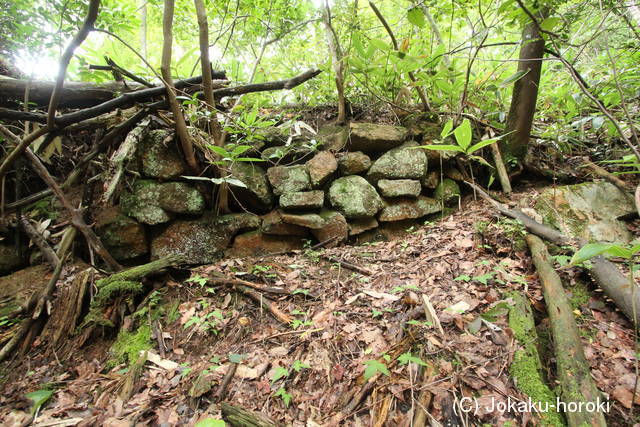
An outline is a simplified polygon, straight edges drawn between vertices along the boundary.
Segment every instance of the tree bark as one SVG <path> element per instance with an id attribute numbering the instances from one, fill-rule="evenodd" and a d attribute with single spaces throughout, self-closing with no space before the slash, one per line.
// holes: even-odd
<path id="1" fill-rule="evenodd" d="M 338 97 L 338 116 L 336 122 L 339 124 L 344 124 L 346 117 L 346 104 L 344 92 L 344 80 L 345 74 L 344 59 L 344 55 L 334 28 L 333 27 L 331 21 L 331 13 L 328 2 L 325 1 L 322 13 L 322 18 L 325 28 L 327 41 L 332 58 L 333 68 L 335 75 L 335 80 Z"/>
<path id="2" fill-rule="evenodd" d="M 175 123 L 176 132 L 179 138 L 186 161 L 192 173 L 198 174 L 200 169 L 196 159 L 192 142 L 186 126 L 186 122 L 181 108 L 176 97 L 176 90 L 173 85 L 173 81 L 171 73 L 171 67 L 172 47 L 173 37 L 172 32 L 174 12 L 174 0 L 164 0 L 163 27 L 163 44 L 161 68 L 162 75 L 166 89 L 167 100 L 171 109 Z"/>
<path id="3" fill-rule="evenodd" d="M 544 55 L 545 42 L 538 30 L 538 24 L 530 21 L 523 29 L 521 47 L 519 57 L 518 71 L 527 73 L 514 83 L 511 102 L 505 132 L 509 134 L 500 142 L 501 150 L 508 166 L 512 161 L 522 162 L 527 152 L 529 141 L 529 137 L 535 112 L 542 65 L 542 59 Z M 538 16 L 543 19 L 548 12 L 543 11 Z"/>
<path id="4" fill-rule="evenodd" d="M 590 412 L 585 409 L 585 404 L 592 403 L 597 408 L 597 401 L 602 398 L 591 376 L 571 307 L 562 286 L 561 280 L 549 261 L 550 256 L 545 245 L 541 239 L 529 233 L 525 238 L 530 248 L 533 260 L 542 282 L 543 292 L 550 320 L 557 371 L 561 386 L 561 400 L 567 404 L 574 402 L 578 405 L 582 404 L 582 410 L 572 411 L 568 409 L 565 413 L 569 426 L 606 426 L 603 413 L 596 411 Z"/>

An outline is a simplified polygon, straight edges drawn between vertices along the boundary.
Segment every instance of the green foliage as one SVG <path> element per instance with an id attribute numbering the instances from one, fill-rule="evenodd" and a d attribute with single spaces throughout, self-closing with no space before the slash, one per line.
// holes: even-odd
<path id="1" fill-rule="evenodd" d="M 151 328 L 146 324 L 140 326 L 136 331 L 130 332 L 123 329 L 119 333 L 115 341 L 112 345 L 110 349 L 112 357 L 108 363 L 108 366 L 113 367 L 121 363 L 132 364 L 138 360 L 141 351 L 149 350 L 152 348 L 151 343 Z"/>
<path id="2" fill-rule="evenodd" d="M 195 424 L 195 427 L 225 427 L 226 423 L 222 420 L 213 418 L 207 418 L 205 419 L 200 421 Z"/>
<path id="3" fill-rule="evenodd" d="M 364 377 L 365 381 L 367 381 L 377 374 L 380 373 L 390 377 L 390 373 L 386 365 L 376 360 L 367 360 L 369 361 L 362 362 L 367 366 L 364 373 Z"/>
<path id="4" fill-rule="evenodd" d="M 53 395 L 54 391 L 46 389 L 42 389 L 32 392 L 28 393 L 24 396 L 33 401 L 33 405 L 31 409 L 31 415 L 34 415 Z"/>

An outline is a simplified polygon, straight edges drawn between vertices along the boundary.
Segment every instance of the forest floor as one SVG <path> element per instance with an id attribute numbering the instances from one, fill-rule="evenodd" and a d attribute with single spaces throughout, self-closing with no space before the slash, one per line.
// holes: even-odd
<path id="1" fill-rule="evenodd" d="M 518 225 L 497 215 L 486 203 L 468 196 L 461 202 L 464 208 L 443 219 L 415 227 L 390 241 L 259 258 L 228 259 L 184 273 L 176 270 L 152 280 L 155 290 L 138 308 L 138 316 L 131 319 L 130 333 L 122 332 L 116 343 L 106 330 L 104 337 L 68 354 L 46 354 L 36 346 L 27 358 L 8 366 L 0 398 L 0 422 L 4 425 L 18 424 L 27 416 L 32 403 L 25 394 L 44 389 L 55 391 L 36 416 L 35 425 L 191 425 L 209 417 L 220 418 L 220 398 L 236 406 L 261 412 L 277 422 L 288 425 L 409 425 L 421 406 L 428 407 L 427 423 L 524 425 L 536 417 L 530 413 L 490 411 L 491 405 L 527 399 L 516 387 L 510 368 L 517 345 L 508 323 L 509 291 L 525 292 L 534 307 L 543 358 L 552 357 L 542 290 Z M 561 275 L 572 304 L 591 371 L 599 389 L 609 395 L 612 404 L 606 417 L 610 425 L 633 425 L 629 412 L 635 383 L 633 330 L 628 322 L 579 269 L 561 269 Z M 230 287 L 212 286 L 205 278 L 218 275 L 281 288 L 288 292 L 273 297 L 278 308 L 295 319 L 288 325 Z M 141 347 L 147 349 L 149 359 L 133 382 L 131 391 L 121 398 Z M 437 314 L 442 328 L 424 318 L 422 295 L 427 295 Z M 476 396 L 479 407 L 464 415 L 457 403 L 464 396 Z M 325 259 L 336 257 L 370 271 L 364 275 Z M 550 383 L 554 387 L 553 359 L 542 362 Z M 227 388 L 220 386 L 231 367 L 237 368 Z M 148 341 L 150 324 L 164 339 Z M 164 341 L 166 349 L 161 352 L 157 341 Z M 363 375 L 374 379 L 364 384 Z"/>

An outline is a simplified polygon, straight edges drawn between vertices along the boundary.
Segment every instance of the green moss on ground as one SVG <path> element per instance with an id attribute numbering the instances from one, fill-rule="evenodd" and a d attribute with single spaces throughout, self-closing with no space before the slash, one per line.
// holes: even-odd
<path id="1" fill-rule="evenodd" d="M 508 295 L 513 299 L 514 305 L 509 312 L 509 325 L 522 348 L 516 351 L 510 369 L 510 373 L 514 379 L 518 389 L 529 396 L 534 403 L 540 402 L 540 406 L 544 408 L 548 403 L 549 412 L 540 413 L 540 425 L 555 426 L 561 426 L 565 425 L 561 415 L 551 409 L 556 401 L 556 395 L 544 381 L 539 354 L 536 345 L 537 337 L 533 317 L 529 303 L 520 293 L 513 292 Z"/>
<path id="2" fill-rule="evenodd" d="M 152 348 L 151 341 L 151 328 L 147 325 L 141 325 L 136 331 L 132 332 L 121 330 L 118 335 L 115 342 L 111 346 L 110 350 L 112 357 L 107 363 L 107 367 L 111 368 L 119 364 L 124 363 L 128 365 L 134 364 L 138 359 L 141 351 L 149 350 Z"/>

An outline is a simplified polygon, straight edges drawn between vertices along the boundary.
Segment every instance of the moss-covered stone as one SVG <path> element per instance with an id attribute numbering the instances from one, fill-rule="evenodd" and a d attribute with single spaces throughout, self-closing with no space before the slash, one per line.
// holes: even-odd
<path id="1" fill-rule="evenodd" d="M 245 184 L 247 188 L 235 187 L 230 187 L 232 192 L 238 199 L 247 204 L 249 209 L 253 209 L 259 211 L 265 211 L 272 208 L 274 200 L 271 188 L 268 182 L 265 169 L 258 165 L 247 162 L 236 162 L 230 167 L 231 177 L 239 180 Z"/>
<path id="2" fill-rule="evenodd" d="M 363 178 L 357 175 L 352 175 L 337 179 L 331 184 L 328 197 L 332 206 L 347 218 L 352 219 L 372 217 L 383 207 L 382 200 L 372 185 Z"/>
<path id="3" fill-rule="evenodd" d="M 430 214 L 438 212 L 442 210 L 442 206 L 439 201 L 425 196 L 420 196 L 417 198 L 404 198 L 385 201 L 385 206 L 378 216 L 378 220 L 382 222 L 387 222 L 400 221 L 410 219 L 420 218 Z"/>
<path id="4" fill-rule="evenodd" d="M 346 145 L 349 138 L 349 128 L 344 126 L 326 125 L 319 129 L 317 134 L 315 137 L 322 145 L 323 149 L 329 150 L 335 153 L 343 150 Z"/>
<path id="5" fill-rule="evenodd" d="M 270 183 L 272 185 L 274 194 L 279 196 L 285 193 L 290 193 L 311 190 L 311 184 L 308 172 L 305 166 L 302 165 L 298 166 L 278 166 L 267 169 L 267 176 Z"/>
<path id="6" fill-rule="evenodd" d="M 320 215 L 313 213 L 300 213 L 296 214 L 292 213 L 286 213 L 282 212 L 281 215 L 282 221 L 286 223 L 303 227 L 310 229 L 318 229 L 324 227 L 324 219 Z"/>
<path id="7" fill-rule="evenodd" d="M 376 182 L 381 179 L 420 179 L 427 173 L 427 159 L 423 150 L 412 148 L 418 145 L 413 142 L 408 142 L 399 147 L 389 150 L 373 163 L 367 174 L 367 179 L 373 182 Z"/>
<path id="8" fill-rule="evenodd" d="M 279 203 L 281 208 L 286 210 L 289 209 L 299 209 L 303 210 L 314 209 L 321 209 L 324 203 L 324 192 L 320 190 L 316 190 L 312 191 L 286 193 L 280 196 Z"/>
<path id="9" fill-rule="evenodd" d="M 158 236 L 153 239 L 151 246 L 151 259 L 156 259 L 171 255 L 178 255 L 183 256 L 188 264 L 203 264 L 212 262 L 220 258 L 235 235 L 244 230 L 260 229 L 261 221 L 258 216 L 246 213 L 237 213 L 220 216 L 206 215 L 196 220 L 180 220 L 173 223 Z"/>
<path id="10" fill-rule="evenodd" d="M 382 125 L 367 123 L 354 123 L 350 123 L 349 147 L 349 151 L 361 151 L 367 153 L 385 151 L 398 146 L 406 139 L 408 132 L 406 128 L 396 126 Z"/>
<path id="11" fill-rule="evenodd" d="M 161 184 L 160 193 L 158 203 L 161 208 L 169 212 L 184 214 L 201 214 L 204 210 L 205 206 L 205 202 L 203 197 L 198 190 L 183 182 L 169 182 Z"/>
<path id="12" fill-rule="evenodd" d="M 155 178 L 164 180 L 175 179 L 186 172 L 186 166 L 179 151 L 176 146 L 176 142 L 171 131 L 163 129 L 149 131 L 143 140 L 138 150 L 140 154 L 141 166 L 141 171 L 144 176 L 151 178 Z"/>
<path id="13" fill-rule="evenodd" d="M 591 241 L 623 242 L 629 242 L 632 237 L 625 224 L 616 218 L 636 212 L 632 201 L 627 198 L 614 186 L 607 182 L 593 182 L 545 189 L 535 201 L 535 209 L 543 218 L 545 223 L 560 230 L 566 235 Z"/>
<path id="14" fill-rule="evenodd" d="M 534 403 L 539 403 L 543 409 L 548 406 L 548 411 L 539 413 L 540 417 L 540 425 L 553 426 L 561 426 L 565 425 L 561 415 L 555 410 L 556 396 L 552 390 L 544 381 L 544 377 L 540 359 L 537 349 L 537 336 L 530 304 L 519 292 L 511 292 L 509 295 L 514 303 L 509 312 L 509 324 L 520 347 L 515 353 L 510 368 L 510 372 L 518 389 L 529 396 Z"/>
<path id="15" fill-rule="evenodd" d="M 161 224 L 167 222 L 172 218 L 169 213 L 160 207 L 159 203 L 162 185 L 156 181 L 150 180 L 138 180 L 134 183 L 132 192 L 124 192 L 121 197 L 120 204 L 123 213 L 136 219 L 140 222 L 151 225 Z"/>
<path id="16" fill-rule="evenodd" d="M 321 188 L 336 172 L 338 165 L 334 154 L 329 151 L 322 151 L 318 153 L 310 160 L 306 164 L 310 179 L 313 188 Z"/>
<path id="17" fill-rule="evenodd" d="M 144 227 L 139 223 L 133 219 L 121 213 L 119 207 L 107 207 L 106 209 L 102 209 L 96 214 L 95 223 L 96 234 L 100 237 L 103 243 L 115 259 L 120 261 L 132 259 L 148 253 L 148 243 L 145 232 Z"/>
<path id="18" fill-rule="evenodd" d="M 459 185 L 454 181 L 448 178 L 447 178 L 440 182 L 437 186 L 434 192 L 434 198 L 443 202 L 446 203 L 457 201 L 461 193 Z"/>
<path id="19" fill-rule="evenodd" d="M 415 180 L 404 179 L 392 180 L 383 179 L 378 181 L 377 185 L 381 195 L 385 197 L 417 197 L 421 191 L 421 186 L 419 181 Z"/>

